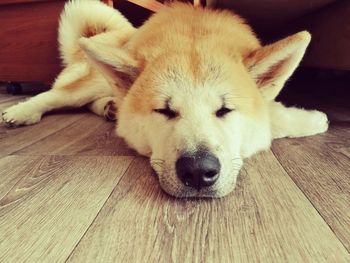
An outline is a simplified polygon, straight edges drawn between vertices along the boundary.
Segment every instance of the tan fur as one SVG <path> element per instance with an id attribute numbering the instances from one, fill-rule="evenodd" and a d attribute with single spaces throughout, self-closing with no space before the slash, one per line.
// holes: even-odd
<path id="1" fill-rule="evenodd" d="M 228 11 L 221 11 L 205 10 L 201 8 L 194 8 L 187 4 L 176 3 L 162 10 L 148 21 L 128 43 L 128 47 L 132 56 L 146 64 L 153 64 L 150 69 L 145 69 L 144 73 L 135 85 L 132 91 L 138 94 L 142 93 L 142 96 L 133 96 L 134 111 L 143 111 L 146 115 L 153 107 L 152 99 L 148 100 L 142 99 L 152 97 L 152 87 L 156 87 L 158 83 L 153 83 L 152 75 L 156 72 L 160 74 L 171 74 L 171 71 L 179 73 L 192 78 L 193 88 L 213 75 L 213 71 L 218 71 L 218 78 L 222 77 L 229 78 L 235 77 L 238 83 L 246 82 L 250 79 L 244 78 L 246 74 L 242 62 L 246 56 L 260 47 L 260 43 L 251 29 L 242 18 Z M 262 104 L 254 101 L 260 98 L 255 88 L 255 83 L 251 82 L 246 84 L 233 86 L 238 98 L 231 102 L 243 110 L 251 112 L 250 105 Z M 164 73 L 164 67 L 168 67 L 168 73 Z M 148 107 L 142 104 L 149 103 Z M 244 87 L 244 91 L 238 90 Z"/>

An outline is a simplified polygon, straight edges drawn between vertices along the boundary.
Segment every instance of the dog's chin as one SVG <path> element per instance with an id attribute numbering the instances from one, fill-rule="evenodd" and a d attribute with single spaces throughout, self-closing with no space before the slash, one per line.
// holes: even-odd
<path id="1" fill-rule="evenodd" d="M 225 183 L 220 182 L 220 180 L 212 186 L 210 187 L 203 188 L 200 190 L 185 186 L 178 180 L 171 181 L 164 175 L 158 175 L 160 185 L 163 190 L 170 195 L 174 197 L 181 198 L 220 198 L 226 196 L 234 190 L 236 183 L 236 179 L 237 175 L 233 176 L 229 183 L 226 179 Z"/>

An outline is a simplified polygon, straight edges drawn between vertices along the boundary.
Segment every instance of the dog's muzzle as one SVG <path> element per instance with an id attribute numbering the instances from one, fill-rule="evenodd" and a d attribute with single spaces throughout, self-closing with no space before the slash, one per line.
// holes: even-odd
<path id="1" fill-rule="evenodd" d="M 199 192 L 203 187 L 208 187 L 212 185 L 216 182 L 219 177 L 220 171 L 221 166 L 218 158 L 209 152 L 205 151 L 201 151 L 191 154 L 187 153 L 181 156 L 176 162 L 176 169 L 177 175 L 184 185 L 190 187 L 197 189 Z"/>

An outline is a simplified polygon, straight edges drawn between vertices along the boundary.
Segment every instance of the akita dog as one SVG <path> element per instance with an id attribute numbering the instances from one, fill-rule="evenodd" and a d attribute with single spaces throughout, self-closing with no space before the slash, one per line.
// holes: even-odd
<path id="1" fill-rule="evenodd" d="M 3 113 L 3 120 L 8 126 L 29 125 L 39 122 L 44 112 L 63 107 L 80 107 L 87 104 L 91 111 L 108 119 L 117 119 L 116 133 L 140 154 L 150 157 L 151 164 L 158 175 L 161 187 L 169 194 L 178 197 L 223 197 L 234 189 L 237 176 L 242 165 L 242 160 L 262 150 L 268 149 L 273 138 L 307 136 L 325 132 L 328 127 L 327 115 L 315 110 L 309 111 L 292 107 L 288 108 L 274 100 L 301 60 L 311 38 L 308 32 L 301 32 L 269 45 L 262 46 L 252 30 L 240 16 L 228 11 L 216 11 L 181 3 L 170 4 L 154 15 L 140 28 L 136 29 L 117 11 L 98 1 L 75 1 L 67 2 L 61 17 L 59 29 L 60 50 L 65 67 L 54 83 L 52 89 L 7 109 Z"/>

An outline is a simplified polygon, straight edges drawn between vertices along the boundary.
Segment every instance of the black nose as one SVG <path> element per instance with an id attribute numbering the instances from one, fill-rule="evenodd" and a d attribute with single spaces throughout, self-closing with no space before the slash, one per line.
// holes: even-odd
<path id="1" fill-rule="evenodd" d="M 186 154 L 180 157 L 176 162 L 176 169 L 177 175 L 182 182 L 187 186 L 195 188 L 199 190 L 204 187 L 213 185 L 217 180 L 219 176 L 220 170 L 220 162 L 215 156 L 208 152 L 198 152 L 194 154 Z"/>

